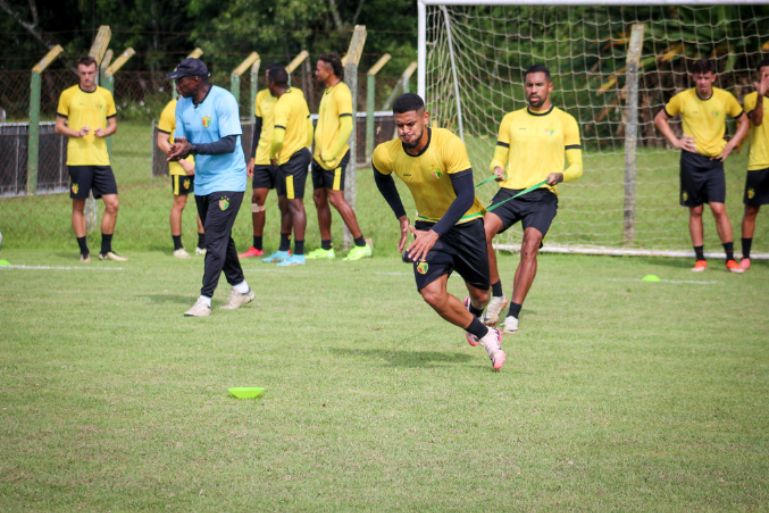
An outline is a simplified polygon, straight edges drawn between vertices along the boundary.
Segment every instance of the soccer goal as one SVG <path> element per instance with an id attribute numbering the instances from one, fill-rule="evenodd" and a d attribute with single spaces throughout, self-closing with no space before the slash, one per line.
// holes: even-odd
<path id="1" fill-rule="evenodd" d="M 553 103 L 578 118 L 584 151 L 584 176 L 577 181 L 560 185 L 559 210 L 544 249 L 619 254 L 691 255 L 686 210 L 678 205 L 678 152 L 668 148 L 663 137 L 654 128 L 653 117 L 675 93 L 691 86 L 687 69 L 695 59 L 712 58 L 720 69 L 716 86 L 730 91 L 740 100 L 753 89 L 756 65 L 769 50 L 769 2 L 723 1 L 719 2 L 633 1 L 527 1 L 419 0 L 418 91 L 426 100 L 434 124 L 452 129 L 466 141 L 477 182 L 488 175 L 499 124 L 505 113 L 525 106 L 522 73 L 530 64 L 543 63 L 550 68 L 554 83 Z M 727 205 L 736 238 L 738 242 L 747 151 L 744 147 L 727 161 Z M 706 248 L 715 254 L 722 254 L 710 215 L 705 218 Z M 757 227 L 755 248 L 765 254 L 769 249 L 769 223 L 761 221 Z M 515 227 L 503 236 L 500 247 L 511 249 L 519 245 L 521 230 Z M 487 202 L 497 189 L 493 182 L 478 188 L 480 198 Z M 734 134 L 733 124 L 726 134 Z"/>

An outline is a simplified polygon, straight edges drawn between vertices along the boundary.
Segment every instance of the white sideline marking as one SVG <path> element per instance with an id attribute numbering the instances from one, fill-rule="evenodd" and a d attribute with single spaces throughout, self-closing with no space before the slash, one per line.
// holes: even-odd
<path id="1" fill-rule="evenodd" d="M 123 267 L 109 268 L 99 268 L 83 266 L 45 266 L 23 265 L 10 265 L 8 266 L 0 266 L 0 271 L 7 270 L 40 270 L 75 271 L 122 271 Z"/>
<path id="2" fill-rule="evenodd" d="M 661 279 L 656 283 L 671 284 L 680 284 L 703 285 L 715 285 L 721 283 L 718 281 L 681 280 Z M 617 278 L 610 278 L 606 281 L 621 282 L 643 282 L 643 279 Z"/>

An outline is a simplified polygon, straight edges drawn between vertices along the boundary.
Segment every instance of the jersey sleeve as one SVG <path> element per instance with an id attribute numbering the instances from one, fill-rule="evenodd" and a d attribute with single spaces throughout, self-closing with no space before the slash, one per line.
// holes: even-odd
<path id="1" fill-rule="evenodd" d="M 564 117 L 564 150 L 577 149 L 581 149 L 581 141 L 578 124 L 576 120 L 573 116 L 566 114 Z"/>
<path id="2" fill-rule="evenodd" d="M 352 116 L 352 98 L 350 90 L 348 87 L 343 87 L 339 88 L 334 97 L 335 104 L 339 117 L 346 116 Z"/>
<path id="3" fill-rule="evenodd" d="M 377 172 L 384 175 L 388 175 L 392 174 L 392 160 L 389 155 L 385 144 L 381 144 L 376 147 L 372 155 L 372 166 L 375 170 Z"/>
<path id="4" fill-rule="evenodd" d="M 217 105 L 217 114 L 219 133 L 220 139 L 230 135 L 241 135 L 242 131 L 239 118 L 239 109 L 234 97 L 228 92 L 220 97 L 220 100 Z"/>
<path id="5" fill-rule="evenodd" d="M 117 116 L 116 105 L 112 94 L 109 90 L 103 89 L 106 100 L 106 106 L 107 110 L 106 117 L 109 118 Z"/>
<path id="6" fill-rule="evenodd" d="M 736 118 L 742 115 L 743 111 L 742 107 L 737 100 L 733 94 L 727 92 L 726 97 L 726 111 L 732 118 Z"/>
<path id="7" fill-rule="evenodd" d="M 757 92 L 752 92 L 744 97 L 744 111 L 749 113 L 756 109 L 757 102 Z"/>
<path id="8" fill-rule="evenodd" d="M 665 113 L 670 117 L 674 117 L 679 115 L 681 111 L 682 101 L 681 92 L 672 97 L 664 107 Z"/>
<path id="9" fill-rule="evenodd" d="M 454 174 L 471 169 L 471 164 L 464 144 L 455 134 L 450 134 L 442 146 L 442 152 L 444 167 L 448 174 Z"/>
<path id="10" fill-rule="evenodd" d="M 170 134 L 174 131 L 175 125 L 175 111 L 174 104 L 175 102 L 171 101 L 166 105 L 161 113 L 157 126 L 158 130 L 165 133 Z"/>
<path id="11" fill-rule="evenodd" d="M 57 115 L 66 118 L 69 116 L 69 109 L 70 97 L 69 90 L 66 90 L 61 93 L 58 104 L 57 109 Z"/>

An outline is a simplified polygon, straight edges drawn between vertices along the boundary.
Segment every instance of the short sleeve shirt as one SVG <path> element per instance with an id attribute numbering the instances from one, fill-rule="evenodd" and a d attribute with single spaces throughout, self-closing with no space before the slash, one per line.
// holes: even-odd
<path id="1" fill-rule="evenodd" d="M 400 140 L 396 139 L 377 145 L 372 156 L 372 164 L 377 172 L 388 175 L 394 173 L 407 185 L 414 199 L 417 210 L 417 219 L 436 223 L 445 213 L 456 198 L 450 175 L 472 169 L 464 143 L 449 130 L 441 128 L 429 129 L 428 144 L 419 155 L 413 156 L 406 153 Z M 461 218 L 458 224 L 482 217 L 483 209 L 476 197 L 472 205 Z"/>
<path id="2" fill-rule="evenodd" d="M 116 116 L 116 108 L 112 94 L 106 89 L 98 86 L 94 91 L 88 92 L 82 90 L 77 84 L 66 89 L 61 93 L 57 109 L 57 115 L 66 119 L 68 128 L 78 131 L 84 127 L 89 127 L 89 132 L 83 137 L 69 137 L 67 145 L 67 165 L 73 166 L 84 165 L 93 165 L 108 166 L 110 162 L 105 138 L 96 137 L 94 133 L 98 128 L 107 129 L 107 119 Z"/>
<path id="3" fill-rule="evenodd" d="M 769 101 L 765 98 L 762 103 L 763 111 L 763 120 L 761 126 L 755 126 L 751 123 L 748 137 L 750 145 L 750 149 L 748 161 L 748 171 L 760 170 L 769 168 Z M 756 109 L 758 97 L 755 91 L 745 96 L 744 101 L 744 110 L 748 113 Z"/>
<path id="4" fill-rule="evenodd" d="M 177 103 L 176 112 L 176 127 L 174 135 L 175 139 L 186 138 L 191 144 L 202 144 L 215 142 L 229 135 L 237 136 L 234 152 L 214 155 L 196 154 L 195 194 L 203 196 L 220 191 L 244 192 L 246 188 L 246 165 L 241 143 L 242 130 L 240 125 L 238 105 L 233 95 L 228 91 L 218 86 L 211 86 L 207 95 L 197 107 L 190 98 L 180 98 Z"/>
<path id="5" fill-rule="evenodd" d="M 274 120 L 274 115 L 273 111 L 277 98 L 271 94 L 268 89 L 263 89 L 257 93 L 255 103 L 255 117 L 261 118 L 262 122 L 259 139 L 254 157 L 254 161 L 256 165 L 270 165 L 270 147 L 272 139 Z"/>
<path id="6" fill-rule="evenodd" d="M 325 89 L 319 106 L 318 121 L 315 132 L 314 160 L 323 166 L 330 166 L 329 170 L 334 169 L 339 166 L 344 155 L 349 149 L 349 145 L 345 144 L 340 153 L 334 161 L 324 162 L 321 157 L 324 151 L 328 151 L 332 149 L 340 129 L 340 117 L 352 117 L 352 98 L 350 89 L 345 83 L 341 81 L 335 85 Z"/>
<path id="7" fill-rule="evenodd" d="M 277 99 L 274 108 L 274 128 L 285 128 L 285 134 L 282 148 L 278 156 L 278 164 L 282 165 L 289 161 L 290 157 L 299 150 L 307 147 L 310 135 L 308 131 L 310 113 L 303 92 L 299 89 L 292 87 Z"/>

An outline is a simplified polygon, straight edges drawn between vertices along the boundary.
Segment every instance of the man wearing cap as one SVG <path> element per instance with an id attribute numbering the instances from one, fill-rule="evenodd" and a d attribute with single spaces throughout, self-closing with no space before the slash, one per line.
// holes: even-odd
<path id="1" fill-rule="evenodd" d="M 180 97 L 176 109 L 175 141 L 168 153 L 168 161 L 176 161 L 194 153 L 196 162 L 194 186 L 197 208 L 206 232 L 206 252 L 203 281 L 200 296 L 193 306 L 185 312 L 185 316 L 202 317 L 210 315 L 212 298 L 222 270 L 232 289 L 228 301 L 222 308 L 231 311 L 254 300 L 254 294 L 245 280 L 231 233 L 246 187 L 246 164 L 240 141 L 242 132 L 237 102 L 230 92 L 209 83 L 209 71 L 200 59 L 185 58 L 168 77 L 175 80 Z"/>

